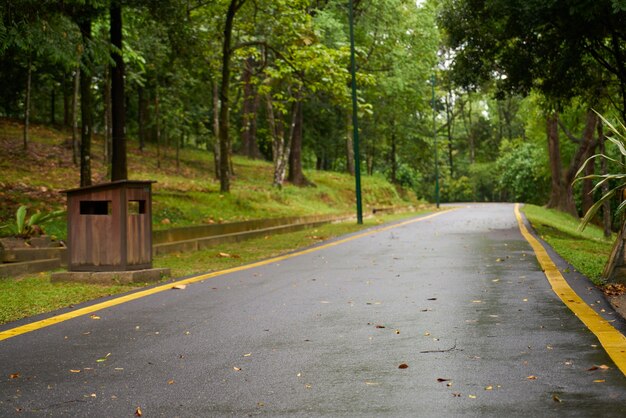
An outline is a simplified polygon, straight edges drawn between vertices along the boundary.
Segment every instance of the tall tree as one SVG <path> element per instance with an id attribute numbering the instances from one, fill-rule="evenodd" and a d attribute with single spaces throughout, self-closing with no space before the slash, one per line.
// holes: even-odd
<path id="1" fill-rule="evenodd" d="M 80 17 L 79 25 L 83 39 L 83 43 L 86 47 L 82 64 L 83 70 L 79 79 L 81 98 L 81 131 L 80 154 L 80 187 L 92 185 L 91 156 L 91 149 L 93 122 L 92 81 L 93 65 L 93 56 L 91 48 L 92 28 L 92 22 L 89 13 Z"/>
<path id="2" fill-rule="evenodd" d="M 121 0 L 112 0 L 110 8 L 110 37 L 113 48 L 111 55 L 114 65 L 111 69 L 111 104 L 112 140 L 111 181 L 124 180 L 128 178 L 126 152 L 125 123 L 124 68 L 124 62 L 122 54 L 122 11 Z"/>
<path id="3" fill-rule="evenodd" d="M 231 147 L 229 131 L 230 107 L 230 82 L 231 74 L 232 36 L 235 17 L 240 8 L 245 4 L 246 0 L 231 0 L 227 10 L 224 24 L 222 54 L 221 80 L 219 98 L 220 96 L 219 125 L 220 172 L 220 192 L 230 192 L 230 178 L 231 174 L 229 161 Z"/>

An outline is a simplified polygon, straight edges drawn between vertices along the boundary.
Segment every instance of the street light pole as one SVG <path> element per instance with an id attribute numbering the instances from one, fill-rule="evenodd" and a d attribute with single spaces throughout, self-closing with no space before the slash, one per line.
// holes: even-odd
<path id="1" fill-rule="evenodd" d="M 435 181 L 436 179 L 435 189 L 436 207 L 439 208 L 440 207 L 439 184 L 438 155 L 437 142 L 436 119 L 435 92 L 436 77 L 434 73 L 431 78 L 432 96 L 433 123 L 434 150 L 435 168 Z"/>
<path id="2" fill-rule="evenodd" d="M 353 7 L 353 1 L 349 0 L 349 17 L 350 39 L 350 52 L 352 100 L 353 114 L 353 140 L 354 158 L 355 172 L 356 194 L 357 218 L 357 223 L 362 225 L 363 221 L 362 207 L 361 190 L 360 165 L 359 136 L 358 125 L 356 79 L 355 48 L 354 40 Z"/>

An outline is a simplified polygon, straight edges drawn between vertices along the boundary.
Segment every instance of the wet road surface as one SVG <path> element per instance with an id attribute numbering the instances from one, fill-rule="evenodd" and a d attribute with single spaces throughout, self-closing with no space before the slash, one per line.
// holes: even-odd
<path id="1" fill-rule="evenodd" d="M 118 417 L 137 415 L 174 417 L 231 416 L 369 416 L 373 417 L 536 416 L 624 417 L 626 413 L 626 379 L 600 346 L 597 339 L 553 293 L 530 247 L 519 232 L 512 205 L 466 205 L 433 218 L 372 234 L 329 248 L 188 285 L 185 290 L 170 290 L 27 333 L 0 342 L 0 416 L 73 416 Z M 587 298 L 606 306 L 589 288 Z M 615 319 L 615 326 L 624 327 L 620 319 Z M 614 314 L 606 307 L 606 318 Z"/>

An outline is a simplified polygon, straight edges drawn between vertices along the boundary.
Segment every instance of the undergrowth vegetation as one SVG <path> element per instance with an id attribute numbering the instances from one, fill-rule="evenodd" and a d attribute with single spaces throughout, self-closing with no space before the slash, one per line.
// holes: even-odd
<path id="1" fill-rule="evenodd" d="M 291 216 L 353 213 L 355 194 L 354 178 L 347 174 L 327 171 L 305 170 L 305 174 L 316 186 L 302 188 L 287 184 L 280 189 L 272 187 L 272 163 L 233 156 L 234 175 L 230 194 L 219 193 L 219 182 L 215 179 L 212 154 L 204 149 L 186 148 L 180 150 L 177 162 L 174 148 L 162 145 L 159 151 L 151 143 L 141 152 L 136 141 L 128 141 L 129 178 L 135 180 L 154 180 L 153 191 L 153 229 L 165 229 L 173 227 Z M 33 211 L 49 212 L 65 208 L 65 196 L 61 190 L 76 188 L 79 184 L 78 166 L 73 165 L 69 131 L 51 129 L 36 125 L 31 128 L 31 145 L 28 152 L 23 152 L 21 143 L 22 126 L 19 122 L 0 118 L 0 225 L 13 218 L 18 207 L 24 205 Z M 377 207 L 418 205 L 418 201 L 413 193 L 404 191 L 392 185 L 383 176 L 362 176 L 364 211 Z M 107 175 L 103 159 L 102 137 L 96 136 L 92 148 L 92 167 L 94 184 L 107 182 Z M 62 239 L 65 235 L 65 219 L 61 218 L 50 224 L 48 231 Z"/>

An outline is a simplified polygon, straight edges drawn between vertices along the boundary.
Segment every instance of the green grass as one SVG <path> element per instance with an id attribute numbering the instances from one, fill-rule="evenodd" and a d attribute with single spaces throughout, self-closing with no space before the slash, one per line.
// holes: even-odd
<path id="1" fill-rule="evenodd" d="M 204 149 L 189 147 L 180 150 L 180 162 L 177 168 L 174 149 L 162 145 L 158 159 L 156 147 L 150 143 L 140 152 L 137 141 L 128 138 L 128 171 L 130 179 L 157 181 L 153 186 L 153 230 L 186 226 L 257 219 L 325 214 L 353 213 L 355 197 L 353 177 L 345 173 L 305 170 L 305 176 L 317 186 L 300 188 L 287 183 L 280 189 L 272 187 L 272 163 L 237 156 L 233 158 L 234 171 L 230 193 L 222 194 L 219 190 L 219 183 L 214 177 L 213 155 Z M 79 187 L 79 170 L 72 162 L 72 153 L 67 141 L 71 136 L 70 132 L 33 124 L 31 131 L 31 143 L 27 152 L 22 151 L 22 130 L 19 122 L 0 118 L 0 226 L 11 219 L 19 205 L 27 204 L 30 213 L 36 210 L 48 211 L 65 208 L 65 195 L 59 191 Z M 364 212 L 383 206 L 416 206 L 421 203 L 414 194 L 397 188 L 381 176 L 362 176 L 362 189 Z M 94 183 L 106 182 L 106 169 L 103 163 L 103 142 L 101 137 L 95 135 L 92 146 L 92 170 Z M 62 239 L 66 236 L 66 219 L 58 219 L 47 228 L 49 232 Z"/>
<path id="2" fill-rule="evenodd" d="M 590 224 L 583 232 L 577 231 L 580 221 L 569 214 L 532 205 L 526 205 L 521 209 L 525 214 L 538 234 L 578 271 L 588 277 L 597 285 L 602 285 L 601 274 L 611 252 L 615 239 L 615 235 L 608 239 L 604 237 L 602 229 Z"/>
<path id="3" fill-rule="evenodd" d="M 118 285 L 105 286 L 71 283 L 50 283 L 50 273 L 41 273 L 36 275 L 28 276 L 17 279 L 0 279 L 0 323 L 4 323 L 54 310 L 98 298 L 131 290 L 134 287 Z"/>
<path id="4" fill-rule="evenodd" d="M 414 215 L 405 213 L 383 215 L 365 220 L 363 225 L 358 225 L 353 221 L 324 225 L 317 228 L 290 233 L 269 236 L 243 242 L 222 245 L 196 252 L 175 254 L 154 257 L 154 266 L 171 268 L 173 278 L 225 269 L 280 255 L 339 236 Z M 35 275 L 28 275 L 15 279 L 0 279 L 0 323 L 5 323 L 26 317 L 54 310 L 105 296 L 127 292 L 141 285 L 127 285 L 105 286 L 92 284 L 54 283 L 50 282 L 50 273 L 40 273 Z"/>

